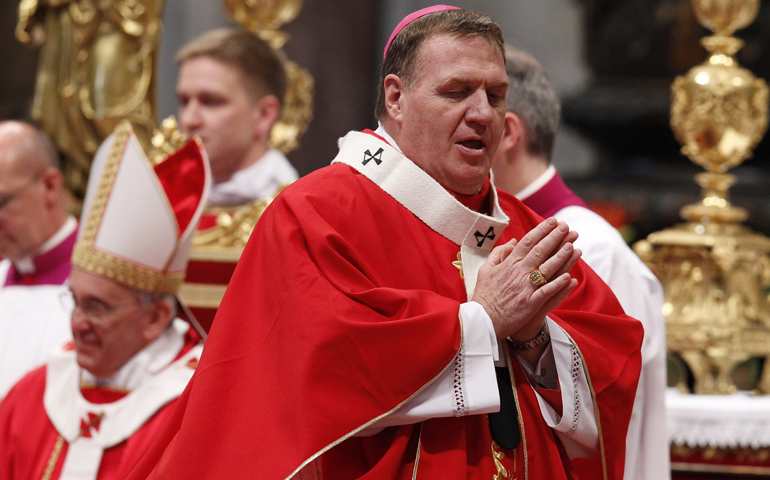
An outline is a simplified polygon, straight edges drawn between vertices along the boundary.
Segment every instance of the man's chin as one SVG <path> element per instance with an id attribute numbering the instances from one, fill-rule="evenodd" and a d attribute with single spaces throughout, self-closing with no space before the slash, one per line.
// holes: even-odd
<path id="1" fill-rule="evenodd" d="M 98 362 L 96 362 L 94 358 L 90 357 L 91 356 L 84 355 L 78 352 L 77 355 L 77 363 L 79 367 L 95 375 L 96 376 L 100 376 L 95 372 L 99 370 L 95 366 L 97 366 Z"/>

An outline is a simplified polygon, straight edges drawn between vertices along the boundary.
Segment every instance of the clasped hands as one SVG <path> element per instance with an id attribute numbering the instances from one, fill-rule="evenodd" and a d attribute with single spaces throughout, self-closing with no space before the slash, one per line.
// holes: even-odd
<path id="1" fill-rule="evenodd" d="M 577 281 L 569 273 L 580 257 L 582 252 L 572 246 L 579 234 L 570 230 L 566 223 L 549 218 L 530 231 L 519 242 L 515 239 L 494 248 L 483 265 L 479 269 L 476 286 L 472 300 L 481 304 L 491 319 L 498 339 L 509 337 L 520 342 L 528 341 L 537 335 L 543 324 L 547 313 L 564 301 L 577 285 Z M 541 283 L 530 277 L 537 269 L 546 281 Z"/>

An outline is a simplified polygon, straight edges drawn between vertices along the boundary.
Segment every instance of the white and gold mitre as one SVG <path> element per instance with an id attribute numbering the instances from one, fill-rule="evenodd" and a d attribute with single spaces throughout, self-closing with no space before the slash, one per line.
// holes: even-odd
<path id="1" fill-rule="evenodd" d="M 155 166 L 149 160 L 128 122 L 122 122 L 104 142 L 97 152 L 92 165 L 81 218 L 81 230 L 72 255 L 72 266 L 115 280 L 122 284 L 151 293 L 174 294 L 182 283 L 194 234 L 208 195 L 211 179 L 208 157 L 198 140 L 193 139 Z"/>

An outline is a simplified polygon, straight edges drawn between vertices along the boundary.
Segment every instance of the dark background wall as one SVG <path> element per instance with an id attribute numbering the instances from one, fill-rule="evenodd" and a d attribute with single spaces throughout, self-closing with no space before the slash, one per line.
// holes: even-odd
<path id="1" fill-rule="evenodd" d="M 337 152 L 337 139 L 351 130 L 359 130 L 376 126 L 373 114 L 376 94 L 376 72 L 379 68 L 377 46 L 379 2 L 354 0 L 310 0 L 306 2 L 299 16 L 284 28 L 292 37 L 284 48 L 288 57 L 309 71 L 315 79 L 314 118 L 297 151 L 289 154 L 290 159 L 298 169 L 301 175 L 329 164 Z"/>
<path id="2" fill-rule="evenodd" d="M 32 96 L 34 91 L 34 79 L 37 60 L 37 52 L 27 48 L 17 41 L 14 34 L 18 16 L 17 10 L 18 2 L 14 0 L 0 0 L 0 119 L 28 119 Z"/>

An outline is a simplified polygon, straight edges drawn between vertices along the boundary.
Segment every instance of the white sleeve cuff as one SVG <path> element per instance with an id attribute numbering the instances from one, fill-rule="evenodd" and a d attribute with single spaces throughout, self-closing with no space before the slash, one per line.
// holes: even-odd
<path id="1" fill-rule="evenodd" d="M 459 313 L 462 325 L 463 340 L 460 351 L 454 360 L 436 380 L 421 391 L 399 409 L 359 434 L 360 436 L 373 435 L 386 426 L 413 424 L 432 418 L 482 414 L 499 411 L 500 403 L 494 361 L 498 354 L 498 346 L 491 320 L 481 305 L 475 302 L 461 304 Z"/>
<path id="2" fill-rule="evenodd" d="M 551 334 L 551 346 L 558 376 L 562 403 L 562 416 L 558 415 L 542 397 L 536 393 L 542 416 L 549 427 L 553 428 L 563 444 L 570 458 L 593 457 L 598 453 L 598 429 L 595 416 L 591 391 L 585 373 L 585 368 L 578 350 L 558 324 L 547 317 L 548 326 Z"/>

